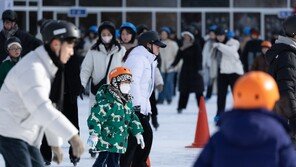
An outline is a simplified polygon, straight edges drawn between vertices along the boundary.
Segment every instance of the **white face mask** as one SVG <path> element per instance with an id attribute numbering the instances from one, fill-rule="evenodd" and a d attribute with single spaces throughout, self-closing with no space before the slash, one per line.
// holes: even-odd
<path id="1" fill-rule="evenodd" d="M 107 43 L 106 44 L 110 43 L 113 37 L 114 36 L 102 36 L 102 39 L 103 43 Z"/>
<path id="2" fill-rule="evenodd" d="M 131 88 L 131 84 L 127 83 L 124 83 L 120 84 L 120 89 L 121 93 L 126 94 L 128 94 L 130 92 Z"/>

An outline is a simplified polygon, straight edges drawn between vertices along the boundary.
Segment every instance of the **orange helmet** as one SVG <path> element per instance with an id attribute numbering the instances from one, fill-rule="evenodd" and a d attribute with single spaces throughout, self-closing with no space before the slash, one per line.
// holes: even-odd
<path id="1" fill-rule="evenodd" d="M 117 67 L 113 69 L 109 74 L 109 80 L 112 85 L 114 86 L 118 85 L 116 84 L 123 81 L 132 81 L 132 76 L 131 72 L 128 68 L 122 67 Z"/>
<path id="2" fill-rule="evenodd" d="M 234 99 L 234 108 L 242 109 L 263 108 L 270 110 L 272 110 L 274 106 L 276 101 L 279 100 L 279 91 L 276 83 L 274 79 L 268 74 L 264 72 L 258 71 L 254 71 L 246 74 L 238 79 L 235 84 L 234 87 L 233 95 Z"/>
<path id="3" fill-rule="evenodd" d="M 271 42 L 267 41 L 263 41 L 261 44 L 261 47 L 264 47 L 271 48 L 272 45 Z"/>

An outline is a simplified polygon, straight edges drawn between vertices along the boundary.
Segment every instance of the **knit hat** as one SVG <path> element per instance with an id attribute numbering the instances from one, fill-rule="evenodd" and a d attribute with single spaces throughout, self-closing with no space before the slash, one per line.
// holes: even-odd
<path id="1" fill-rule="evenodd" d="M 22 48 L 20 39 L 14 36 L 13 36 L 8 39 L 7 40 L 5 43 L 6 52 L 7 50 L 8 52 L 8 50 L 11 46 L 15 44 L 16 45 L 21 48 Z"/>

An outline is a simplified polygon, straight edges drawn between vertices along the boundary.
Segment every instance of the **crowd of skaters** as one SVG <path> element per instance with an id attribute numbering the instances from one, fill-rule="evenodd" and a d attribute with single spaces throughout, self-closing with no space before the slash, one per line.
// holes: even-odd
<path id="1" fill-rule="evenodd" d="M 138 121 L 143 125 L 137 136 L 128 138 L 128 146 L 125 154 L 120 157 L 107 154 L 114 151 L 105 148 L 106 153 L 99 155 L 94 165 L 103 164 L 110 166 L 118 165 L 116 161 L 120 161 L 121 166 L 146 166 L 146 160 L 149 155 L 152 143 L 153 133 L 149 122 L 150 118 L 152 125 L 156 130 L 159 126 L 157 118 L 157 104 L 171 104 L 178 87 L 179 95 L 177 113 L 182 113 L 187 105 L 190 92 L 195 94 L 198 105 L 201 97 L 205 95 L 206 100 L 210 99 L 213 93 L 217 93 L 217 114 L 214 119 L 217 123 L 225 109 L 226 97 L 229 85 L 233 91 L 236 80 L 246 72 L 257 70 L 268 72 L 269 64 L 266 57 L 266 53 L 275 41 L 269 41 L 260 39 L 259 31 L 253 28 L 245 27 L 244 37 L 236 37 L 233 32 L 218 25 L 213 25 L 208 29 L 206 37 L 202 37 L 198 28 L 195 24 L 187 26 L 181 33 L 182 38 L 178 39 L 176 33 L 173 28 L 166 26 L 162 27 L 158 32 L 152 31 L 145 25 L 135 25 L 129 22 L 125 22 L 117 29 L 112 21 L 103 21 L 99 26 L 93 25 L 86 31 L 85 36 L 78 36 L 74 50 L 74 54 L 62 68 L 64 76 L 57 76 L 51 86 L 59 87 L 60 82 L 64 79 L 64 87 L 59 91 L 63 90 L 62 108 L 57 107 L 79 131 L 77 97 L 90 96 L 89 109 L 90 117 L 96 104 L 100 104 L 96 96 L 101 87 L 106 84 L 112 84 L 108 75 L 114 68 L 123 66 L 130 70 L 132 78 L 130 81 L 133 89 L 139 84 L 143 84 L 143 78 L 150 76 L 146 84 L 147 89 L 142 92 L 132 92 L 133 96 L 146 97 L 142 98 L 134 98 L 132 109 L 137 113 Z M 2 85 L 6 76 L 16 63 L 20 62 L 25 55 L 40 46 L 50 42 L 38 36 L 34 37 L 20 29 L 17 25 L 17 14 L 11 10 L 7 10 L 2 13 L 3 28 L 0 35 L 0 58 L 2 62 L 0 66 L 0 81 Z M 53 157 L 52 150 L 55 157 L 57 152 L 51 147 L 45 134 L 40 149 L 45 165 L 50 165 Z M 93 146 L 88 152 L 95 158 L 97 150 L 94 144 L 96 139 L 89 124 L 90 136 L 88 143 Z M 136 53 L 145 55 L 147 51 L 147 55 L 143 61 L 150 69 L 146 76 L 142 73 L 148 72 L 136 66 L 142 61 L 139 57 L 133 58 Z M 79 162 L 79 156 L 74 155 L 70 145 L 69 154 L 72 164 Z M 41 20 L 39 25 L 41 33 L 45 26 L 55 21 L 51 20 Z M 146 147 L 142 148 L 136 144 L 143 144 L 144 141 Z M 50 97 L 52 101 L 57 97 Z"/>

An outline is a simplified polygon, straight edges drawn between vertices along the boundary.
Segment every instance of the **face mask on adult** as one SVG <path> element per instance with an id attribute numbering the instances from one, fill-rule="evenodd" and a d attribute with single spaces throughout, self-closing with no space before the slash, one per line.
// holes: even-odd
<path id="1" fill-rule="evenodd" d="M 131 89 L 131 85 L 128 83 L 123 83 L 121 84 L 120 85 L 120 90 L 122 94 L 128 94 L 129 93 Z"/>
<path id="2" fill-rule="evenodd" d="M 113 37 L 114 36 L 102 36 L 102 39 L 103 43 L 108 44 L 110 43 Z"/>

